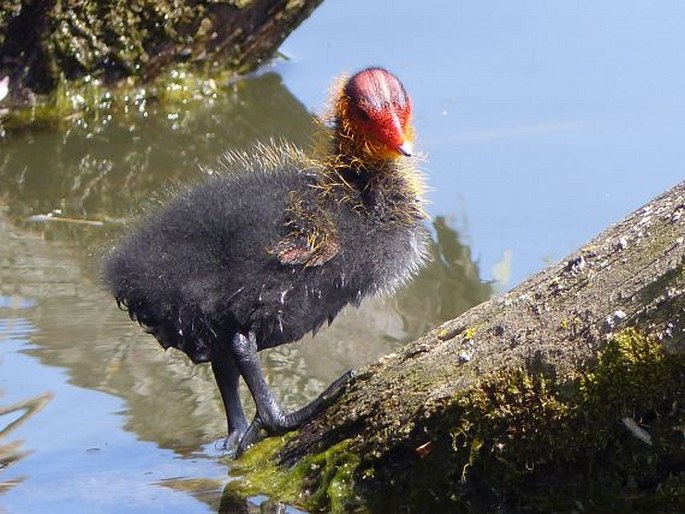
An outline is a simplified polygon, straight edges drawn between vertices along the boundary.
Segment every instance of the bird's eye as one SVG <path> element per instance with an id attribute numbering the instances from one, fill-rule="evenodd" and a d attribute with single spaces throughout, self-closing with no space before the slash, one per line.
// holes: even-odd
<path id="1" fill-rule="evenodd" d="M 360 108 L 358 108 L 356 113 L 357 117 L 360 121 L 367 122 L 369 122 L 371 119 L 369 115 L 364 109 Z"/>

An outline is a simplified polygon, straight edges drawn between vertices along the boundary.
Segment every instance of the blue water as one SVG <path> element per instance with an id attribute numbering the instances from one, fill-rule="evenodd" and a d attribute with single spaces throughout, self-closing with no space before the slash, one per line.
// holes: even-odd
<path id="1" fill-rule="evenodd" d="M 227 480 L 225 467 L 212 458 L 219 455 L 211 446 L 197 456 L 181 458 L 170 450 L 162 450 L 155 444 L 138 440 L 135 434 L 123 430 L 125 405 L 122 400 L 113 396 L 71 385 L 67 374 L 61 368 L 47 367 L 25 352 L 33 347 L 27 339 L 37 330 L 30 322 L 16 315 L 12 310 L 0 308 L 0 376 L 1 406 L 10 405 L 16 402 L 45 395 L 49 397 L 46 406 L 29 417 L 16 429 L 0 439 L 0 456 L 5 445 L 18 444 L 23 457 L 0 473 L 0 484 L 18 483 L 0 497 L 3 512 L 29 513 L 50 511 L 55 513 L 154 512 L 210 512 L 214 510 L 190 496 L 175 491 L 163 484 L 177 477 L 201 477 L 215 482 L 215 496 L 219 496 Z M 16 415 L 0 416 L 0 431 L 16 419 Z"/>
<path id="2" fill-rule="evenodd" d="M 289 59 L 266 66 L 280 74 L 288 90 L 310 111 L 320 113 L 333 77 L 370 65 L 384 65 L 400 77 L 413 97 L 419 149 L 426 154 L 432 216 L 445 216 L 476 266 L 471 271 L 503 291 L 567 254 L 609 225 L 677 182 L 685 176 L 685 1 L 531 2 L 364 2 L 360 0 L 327 0 L 281 47 Z M 212 443 L 225 429 L 219 400 L 207 369 L 191 367 L 182 357 L 162 351 L 123 316 L 97 284 L 77 254 L 99 237 L 93 227 L 55 233 L 35 227 L 7 228 L 0 213 L 0 409 L 26 400 L 44 406 L 34 412 L 16 411 L 0 416 L 0 456 L 12 455 L 11 466 L 0 470 L 0 511 L 12 513 L 55 512 L 216 512 L 229 470 Z M 378 303 L 346 315 L 318 337 L 264 356 L 276 392 L 290 408 L 311 397 L 344 368 L 370 362 L 420 330 L 408 328 L 410 314 L 393 303 Z M 20 198 L 3 197 L 4 184 L 0 184 L 0 200 L 28 215 L 43 214 L 46 202 L 50 209 L 82 202 L 76 182 L 46 201 L 46 188 L 59 189 L 59 182 L 39 159 L 24 164 L 39 167 L 38 184 Z M 119 145 L 137 145 L 148 136 L 163 159 L 151 159 L 158 172 L 177 179 L 174 160 L 195 150 L 179 146 L 190 136 L 181 122 L 179 138 L 154 140 L 155 132 L 120 137 L 103 159 L 102 169 L 131 164 L 116 162 Z M 46 139 L 67 135 L 36 134 L 7 144 L 30 145 L 37 158 Z M 194 162 L 209 163 L 224 148 L 210 148 L 197 155 Z M 139 201 L 154 191 L 126 189 L 125 183 L 119 189 Z M 86 149 L 99 143 L 88 139 L 80 144 Z"/>
<path id="3" fill-rule="evenodd" d="M 294 62 L 279 67 L 289 88 L 313 110 L 320 107 L 331 76 L 377 63 L 397 72 L 413 96 L 420 148 L 428 155 L 432 214 L 449 214 L 460 228 L 480 262 L 484 279 L 493 278 L 493 267 L 507 257 L 511 265 L 504 287 L 514 285 L 550 262 L 560 259 L 591 237 L 685 177 L 685 69 L 685 3 L 677 1 L 642 2 L 636 1 L 576 2 L 503 1 L 479 2 L 443 1 L 420 4 L 413 2 L 367 2 L 359 1 L 328 1 L 285 42 L 284 49 Z"/>

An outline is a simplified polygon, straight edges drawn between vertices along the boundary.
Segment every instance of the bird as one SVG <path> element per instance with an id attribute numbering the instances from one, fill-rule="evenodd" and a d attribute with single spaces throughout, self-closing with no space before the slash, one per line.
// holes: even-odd
<path id="1" fill-rule="evenodd" d="M 413 149 L 412 102 L 399 78 L 383 67 L 370 67 L 336 81 L 327 113 L 322 119 L 320 143 L 305 151 L 285 142 L 260 143 L 247 152 L 228 151 L 220 161 L 219 169 L 203 182 L 185 188 L 154 212 L 142 217 L 132 230 L 110 248 L 103 262 L 102 278 L 119 305 L 166 349 L 172 347 L 184 352 L 195 364 L 210 363 L 224 405 L 228 432 L 224 447 L 239 456 L 265 433 L 272 437 L 295 429 L 330 403 L 354 374 L 349 370 L 309 404 L 293 412 L 285 412 L 266 383 L 257 352 L 295 341 L 331 322 L 346 305 L 359 306 L 364 297 L 391 293 L 416 275 L 427 261 L 428 235 L 425 228 L 425 181 Z M 238 392 L 241 376 L 257 408 L 253 419 L 248 423 Z"/>

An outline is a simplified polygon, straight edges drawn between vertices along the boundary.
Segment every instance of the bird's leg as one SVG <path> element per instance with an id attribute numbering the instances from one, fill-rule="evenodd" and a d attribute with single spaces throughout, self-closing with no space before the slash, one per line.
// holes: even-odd
<path id="1" fill-rule="evenodd" d="M 255 419 L 259 418 L 263 428 L 273 434 L 286 431 L 285 416 L 280 406 L 265 381 L 257 352 L 257 346 L 254 336 L 247 337 L 241 334 L 237 334 L 232 341 L 231 349 L 237 366 L 255 402 L 257 414 Z"/>
<path id="2" fill-rule="evenodd" d="M 241 404 L 239 393 L 239 383 L 240 373 L 235 361 L 230 352 L 220 352 L 211 361 L 213 371 L 223 402 L 226 414 L 228 429 L 228 435 L 224 443 L 224 448 L 228 450 L 235 450 L 242 439 L 248 428 L 248 423 Z"/>
<path id="3" fill-rule="evenodd" d="M 335 394 L 350 377 L 352 373 L 349 371 L 339 378 L 314 400 L 306 406 L 292 413 L 285 414 L 270 390 L 264 378 L 257 353 L 257 346 L 253 334 L 249 337 L 239 334 L 234 338 L 232 346 L 236 363 L 252 395 L 256 405 L 257 414 L 247 430 L 236 451 L 236 455 L 240 455 L 257 440 L 262 427 L 270 435 L 278 435 L 296 428 L 322 408 L 328 405 L 335 398 Z"/>

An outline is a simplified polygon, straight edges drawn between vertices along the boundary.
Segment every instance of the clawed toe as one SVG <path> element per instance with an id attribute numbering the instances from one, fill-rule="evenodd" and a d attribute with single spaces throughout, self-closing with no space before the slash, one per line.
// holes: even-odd
<path id="1" fill-rule="evenodd" d="M 277 436 L 296 429 L 315 415 L 333 403 L 343 392 L 343 388 L 354 375 L 353 370 L 348 370 L 331 384 L 314 400 L 304 407 L 294 412 L 284 415 L 275 411 L 269 413 L 268 423 L 263 421 L 261 417 L 257 414 L 245 432 L 236 449 L 235 456 L 238 457 L 259 440 L 260 433 L 263 428 L 269 436 Z"/>
<path id="2" fill-rule="evenodd" d="M 235 456 L 236 458 L 241 456 L 249 447 L 258 441 L 262 426 L 262 423 L 258 416 L 255 416 L 253 421 L 248 428 L 241 440 L 236 449 Z"/>
<path id="3" fill-rule="evenodd" d="M 220 441 L 221 450 L 225 451 L 229 456 L 236 456 L 239 454 L 237 452 L 240 444 L 244 437 L 246 430 L 233 430 L 221 443 Z"/>

